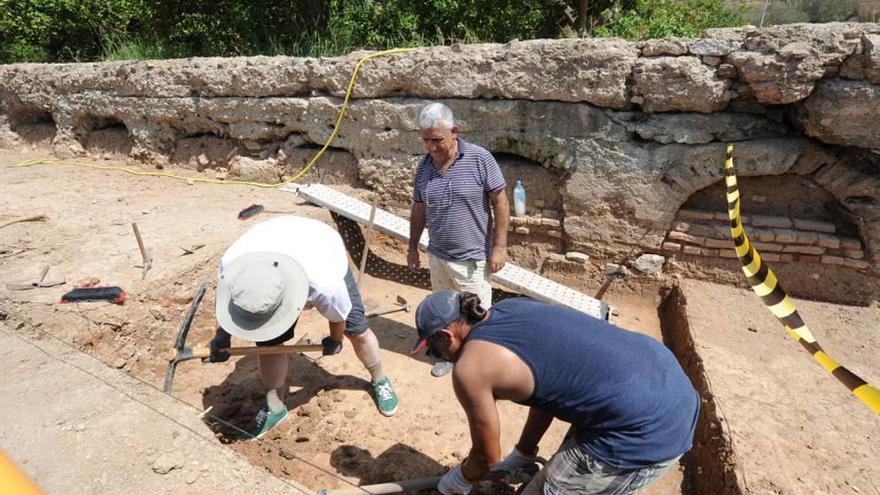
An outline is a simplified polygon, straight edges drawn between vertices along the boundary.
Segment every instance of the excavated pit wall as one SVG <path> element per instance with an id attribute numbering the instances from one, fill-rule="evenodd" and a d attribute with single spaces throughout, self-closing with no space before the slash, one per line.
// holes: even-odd
<path id="1" fill-rule="evenodd" d="M 465 138 L 484 146 L 497 155 L 509 179 L 526 178 L 531 208 L 527 217 L 514 219 L 514 242 L 537 245 L 536 252 L 577 250 L 607 259 L 634 252 L 661 253 L 691 266 L 736 273 L 736 260 L 724 260 L 702 235 L 695 244 L 671 239 L 681 231 L 679 211 L 693 213 L 690 202 L 714 186 L 720 193 L 725 144 L 735 142 L 738 174 L 768 191 L 782 178 L 798 178 L 809 187 L 787 192 L 800 203 L 834 203 L 798 218 L 773 194 L 763 198 L 764 213 L 782 223 L 824 222 L 836 229 L 843 242 L 856 243 L 851 250 L 826 252 L 817 244 L 808 248 L 779 244 L 799 254 L 778 257 L 794 278 L 805 264 L 814 266 L 813 278 L 838 277 L 847 286 L 868 287 L 848 302 L 869 303 L 880 290 L 880 76 L 880 24 L 861 24 L 786 25 L 761 30 L 752 27 L 709 30 L 700 39 L 668 39 L 631 43 L 616 39 L 567 39 L 425 48 L 369 60 L 360 70 L 347 116 L 313 178 L 329 173 L 337 180 L 364 185 L 379 192 L 384 205 L 406 212 L 413 170 L 422 151 L 417 122 L 419 108 L 430 99 L 446 102 L 454 111 Z M 330 137 L 353 67 L 365 53 L 319 59 L 279 57 L 215 58 L 81 64 L 23 64 L 0 66 L 0 147 L 49 140 L 58 157 L 112 153 L 163 166 L 169 163 L 215 174 L 274 182 L 295 174 Z M 793 295 L 848 300 L 807 281 L 788 286 Z M 744 212 L 759 204 L 744 189 Z M 790 239 L 790 231 L 768 234 Z"/>
<path id="2" fill-rule="evenodd" d="M 704 368 L 702 359 L 697 351 L 690 329 L 687 312 L 687 300 L 682 290 L 676 285 L 663 291 L 661 303 L 658 308 L 664 342 L 673 352 L 701 397 L 701 410 L 695 433 L 693 447 L 683 459 L 689 478 L 693 495 L 740 495 L 747 493 L 737 472 L 736 458 L 726 424 L 717 404 Z"/>

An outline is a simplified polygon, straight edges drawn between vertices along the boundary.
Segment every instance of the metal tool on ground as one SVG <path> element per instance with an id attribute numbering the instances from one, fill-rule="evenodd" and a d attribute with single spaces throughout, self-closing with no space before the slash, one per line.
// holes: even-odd
<path id="1" fill-rule="evenodd" d="M 254 216 L 262 212 L 268 213 L 283 214 L 288 214 L 291 212 L 272 210 L 268 210 L 264 209 L 263 205 L 257 204 L 253 204 L 239 212 L 238 217 L 239 220 L 245 220 Z"/>
<path id="2" fill-rule="evenodd" d="M 181 247 L 179 248 L 184 252 L 179 256 L 183 256 L 192 254 L 197 250 L 202 248 L 205 247 L 205 244 L 195 244 L 189 248 L 185 248 Z"/>
<path id="3" fill-rule="evenodd" d="M 148 270 L 151 268 L 153 262 L 152 251 L 145 248 L 144 244 L 137 225 L 134 221 L 132 226 L 138 245 L 140 252 L 142 256 L 142 265 L 140 266 L 142 269 L 142 279 L 144 279 Z"/>
<path id="4" fill-rule="evenodd" d="M 12 290 L 28 290 L 36 288 L 43 288 L 56 286 L 65 284 L 66 280 L 64 279 L 52 281 L 46 281 L 45 278 L 50 268 L 50 265 L 46 265 L 38 278 L 31 282 L 6 284 L 7 289 Z"/>
<path id="5" fill-rule="evenodd" d="M 366 229 L 364 244 L 359 269 L 358 279 L 356 284 L 359 292 L 361 291 L 363 279 L 364 277 L 369 250 L 374 224 L 377 206 L 378 195 L 374 193 L 371 205 L 371 209 L 368 223 Z"/>
<path id="6" fill-rule="evenodd" d="M 205 280 L 197 291 L 194 297 L 189 309 L 182 322 L 176 339 L 174 348 L 180 353 L 184 350 L 185 343 L 194 317 L 203 298 L 210 281 Z M 171 392 L 172 385 L 176 370 L 176 366 L 181 361 L 173 358 L 169 363 L 166 373 L 163 390 L 167 393 Z"/>
<path id="7" fill-rule="evenodd" d="M 408 312 L 411 310 L 411 306 L 406 299 L 399 295 L 396 298 L 396 305 L 389 307 L 382 307 L 369 303 L 365 303 L 365 316 L 368 318 L 403 311 Z"/>

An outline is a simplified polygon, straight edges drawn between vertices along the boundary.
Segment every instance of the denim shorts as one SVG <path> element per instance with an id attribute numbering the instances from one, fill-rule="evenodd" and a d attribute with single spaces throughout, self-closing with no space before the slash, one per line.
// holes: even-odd
<path id="1" fill-rule="evenodd" d="M 352 273 L 350 269 L 348 269 L 344 279 L 348 293 L 352 306 L 346 320 L 345 334 L 350 335 L 359 335 L 365 332 L 368 328 L 368 323 L 366 317 L 363 303 Z M 281 345 L 294 337 L 294 332 L 298 319 L 285 333 L 271 340 L 256 343 L 257 346 L 274 346 Z"/>
<path id="2" fill-rule="evenodd" d="M 677 463 L 681 456 L 646 467 L 631 469 L 623 469 L 617 468 L 595 458 L 586 453 L 575 439 L 575 434 L 567 438 L 541 471 L 536 475 L 522 493 L 522 495 L 583 495 L 587 494 L 606 495 L 629 495 L 658 479 Z"/>

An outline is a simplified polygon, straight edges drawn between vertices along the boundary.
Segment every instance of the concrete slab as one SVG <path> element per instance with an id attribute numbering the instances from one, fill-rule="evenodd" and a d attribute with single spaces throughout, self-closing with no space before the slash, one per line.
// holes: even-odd
<path id="1" fill-rule="evenodd" d="M 47 493 L 111 494 L 126 493 L 159 494 L 214 494 L 218 493 L 311 494 L 309 490 L 290 482 L 279 479 L 252 465 L 219 443 L 199 417 L 200 411 L 91 357 L 39 333 L 26 335 L 11 329 L 0 320 L 0 347 L 6 351 L 0 362 L 0 416 L 0 447 Z"/>

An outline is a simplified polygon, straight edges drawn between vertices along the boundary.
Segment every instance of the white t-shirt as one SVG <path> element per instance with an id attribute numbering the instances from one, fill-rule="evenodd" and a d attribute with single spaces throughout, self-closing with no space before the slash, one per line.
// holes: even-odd
<path id="1" fill-rule="evenodd" d="M 352 307 L 345 281 L 345 276 L 348 270 L 348 259 L 342 239 L 334 229 L 319 221 L 307 218 L 292 216 L 279 216 L 256 225 L 246 232 L 227 249 L 220 262 L 220 274 L 231 261 L 244 254 L 254 252 L 277 252 L 291 257 L 301 265 L 308 279 L 309 290 L 307 303 L 313 306 L 326 318 L 331 322 L 337 323 L 345 321 Z"/>

